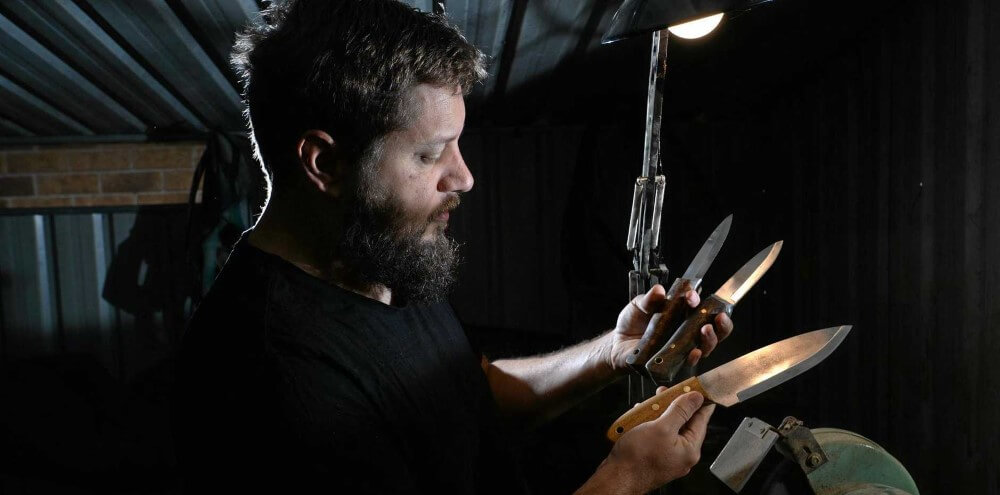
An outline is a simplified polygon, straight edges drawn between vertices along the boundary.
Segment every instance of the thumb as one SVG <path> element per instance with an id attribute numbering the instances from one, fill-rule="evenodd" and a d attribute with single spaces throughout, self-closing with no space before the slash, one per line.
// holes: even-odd
<path id="1" fill-rule="evenodd" d="M 666 428 L 672 433 L 677 433 L 692 418 L 702 405 L 704 401 L 704 397 L 696 391 L 692 391 L 684 394 L 678 397 L 671 403 L 663 414 L 655 421 L 661 426 Z"/>
<path id="2" fill-rule="evenodd" d="M 636 296 L 632 301 L 631 306 L 648 319 L 651 315 L 662 311 L 666 298 L 666 292 L 662 285 L 656 284 L 644 294 Z"/>
<path id="3" fill-rule="evenodd" d="M 640 333 L 645 330 L 651 318 L 662 310 L 666 299 L 665 290 L 661 285 L 655 284 L 647 293 L 636 296 L 622 311 L 619 315 L 617 323 L 617 327 L 621 330 L 627 333 Z"/>

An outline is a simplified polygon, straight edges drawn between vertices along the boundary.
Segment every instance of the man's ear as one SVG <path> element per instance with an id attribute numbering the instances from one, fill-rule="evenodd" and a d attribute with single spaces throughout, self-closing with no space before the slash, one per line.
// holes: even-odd
<path id="1" fill-rule="evenodd" d="M 335 198 L 339 198 L 345 186 L 346 174 L 346 164 L 342 150 L 328 133 L 321 130 L 312 129 L 304 132 L 297 142 L 297 158 L 308 181 L 315 186 L 318 190 Z"/>

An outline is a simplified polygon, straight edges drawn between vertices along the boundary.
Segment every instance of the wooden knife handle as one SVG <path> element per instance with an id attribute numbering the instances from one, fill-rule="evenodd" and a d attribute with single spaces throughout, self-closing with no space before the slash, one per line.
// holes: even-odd
<path id="1" fill-rule="evenodd" d="M 683 314 L 688 305 L 684 296 L 692 288 L 691 281 L 686 279 L 678 279 L 676 283 L 671 286 L 671 290 L 666 295 L 667 299 L 666 306 L 662 312 L 654 314 L 638 344 L 631 354 L 626 358 L 626 362 L 632 370 L 640 374 L 645 374 L 645 364 L 649 359 L 652 353 L 661 347 L 669 329 L 676 326 L 678 317 Z"/>
<path id="2" fill-rule="evenodd" d="M 624 434 L 640 424 L 657 419 L 678 396 L 691 391 L 697 391 L 706 397 L 705 404 L 711 403 L 697 377 L 691 377 L 646 400 L 622 415 L 614 422 L 607 432 L 608 439 L 615 442 Z"/>
<path id="3" fill-rule="evenodd" d="M 679 370 L 686 361 L 689 354 L 698 345 L 700 330 L 705 324 L 713 323 L 716 316 L 721 313 L 732 314 L 733 305 L 721 299 L 714 294 L 702 302 L 690 317 L 682 323 L 671 337 L 663 346 L 646 364 L 646 368 L 653 380 L 659 384 L 671 383 Z"/>

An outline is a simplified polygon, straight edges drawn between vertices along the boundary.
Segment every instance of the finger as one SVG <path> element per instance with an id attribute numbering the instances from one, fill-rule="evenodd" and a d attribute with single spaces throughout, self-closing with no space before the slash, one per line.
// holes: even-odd
<path id="1" fill-rule="evenodd" d="M 734 325 L 730 317 L 724 313 L 720 313 L 715 319 L 714 329 L 718 337 L 718 341 L 722 341 L 730 335 L 734 328 Z"/>
<path id="2" fill-rule="evenodd" d="M 686 299 L 689 306 L 693 308 L 697 307 L 700 303 L 700 296 L 697 292 L 693 290 L 689 290 L 685 295 L 685 299 Z"/>
<path id="3" fill-rule="evenodd" d="M 711 324 L 705 324 L 700 330 L 701 335 L 699 348 L 701 349 L 703 357 L 708 357 L 717 345 L 719 340 Z"/>
<path id="4" fill-rule="evenodd" d="M 698 392 L 693 391 L 681 395 L 674 400 L 660 417 L 655 421 L 659 426 L 667 428 L 671 432 L 680 432 L 681 428 L 692 418 L 704 402 L 704 397 Z"/>
<path id="5" fill-rule="evenodd" d="M 655 284 L 647 293 L 637 296 L 632 301 L 632 306 L 648 321 L 652 314 L 662 311 L 666 297 L 665 289 L 659 284 Z"/>
<path id="6" fill-rule="evenodd" d="M 687 361 L 688 366 L 695 366 L 698 362 L 702 356 L 702 352 L 700 348 L 695 348 L 690 352 L 688 356 Z"/>
<path id="7" fill-rule="evenodd" d="M 658 386 L 656 390 L 656 394 L 659 394 L 667 390 L 669 388 L 665 386 Z"/>
<path id="8" fill-rule="evenodd" d="M 697 450 L 701 449 L 707 430 L 707 426 L 710 418 L 715 409 L 715 404 L 708 404 L 698 410 L 686 424 L 684 431 L 681 432 Z"/>

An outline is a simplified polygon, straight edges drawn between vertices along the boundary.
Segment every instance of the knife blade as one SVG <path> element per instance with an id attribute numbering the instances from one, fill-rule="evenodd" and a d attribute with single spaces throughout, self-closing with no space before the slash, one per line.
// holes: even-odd
<path id="1" fill-rule="evenodd" d="M 727 407 L 746 400 L 779 385 L 813 367 L 827 357 L 839 346 L 851 329 L 849 324 L 800 334 L 758 349 L 700 375 L 679 383 L 641 403 L 618 418 L 607 432 L 607 437 L 613 442 L 618 440 L 624 433 L 645 422 L 658 418 L 677 397 L 692 390 L 697 391 L 705 397 L 706 401 Z"/>
<path id="2" fill-rule="evenodd" d="M 733 215 L 729 214 L 714 230 L 697 253 L 683 275 L 675 280 L 666 294 L 666 305 L 662 312 L 654 314 L 636 347 L 626 359 L 626 363 L 637 373 L 645 374 L 644 366 L 653 352 L 661 347 L 668 330 L 678 323 L 677 318 L 682 315 L 687 305 L 683 296 L 688 291 L 699 287 L 707 270 L 711 265 L 726 239 L 731 226 Z"/>
<path id="3" fill-rule="evenodd" d="M 780 252 L 783 241 L 778 241 L 762 250 L 744 265 L 715 293 L 701 302 L 692 315 L 681 324 L 670 338 L 662 347 L 646 364 L 646 369 L 655 382 L 662 384 L 671 383 L 690 353 L 697 345 L 700 329 L 706 324 L 712 323 L 717 315 L 723 312 L 731 316 L 734 306 L 756 283 L 771 266 Z"/>

